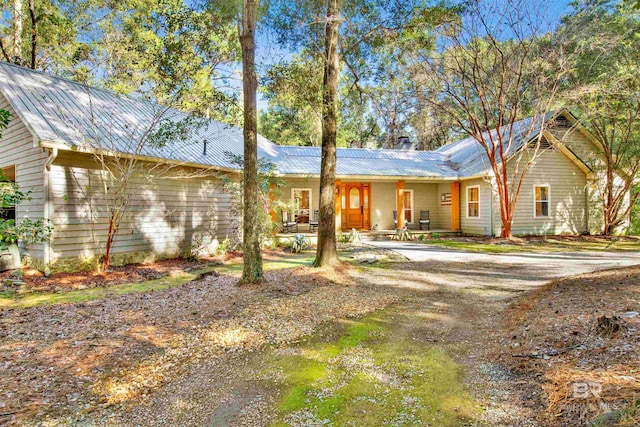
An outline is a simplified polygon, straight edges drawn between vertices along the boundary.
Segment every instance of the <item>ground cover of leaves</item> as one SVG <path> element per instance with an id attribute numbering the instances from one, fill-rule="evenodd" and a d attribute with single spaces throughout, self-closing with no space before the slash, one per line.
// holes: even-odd
<path id="1" fill-rule="evenodd" d="M 30 291 L 46 292 L 65 291 L 75 289 L 82 289 L 113 286 L 117 284 L 138 282 L 157 279 L 177 271 L 181 271 L 187 268 L 196 268 L 203 267 L 208 261 L 212 262 L 216 260 L 188 260 L 180 258 L 156 261 L 146 264 L 130 264 L 126 266 L 112 266 L 108 272 L 87 271 L 55 273 L 47 277 L 35 270 L 26 269 L 20 279 Z M 14 276 L 13 272 L 8 271 L 0 273 L 0 284 L 6 279 Z"/>
<path id="2" fill-rule="evenodd" d="M 349 279 L 347 265 L 344 270 L 326 271 L 306 267 L 266 272 L 266 285 L 237 288 L 237 274 L 210 275 L 182 286 L 151 292 L 126 294 L 86 303 L 50 305 L 0 312 L 0 412 L 3 422 L 17 423 L 46 419 L 54 420 L 67 415 L 80 417 L 94 410 L 144 399 L 147 393 L 180 374 L 190 364 L 239 352 L 254 351 L 266 345 L 297 339 L 312 332 L 317 325 L 340 318 L 359 315 L 385 307 L 398 298 L 382 288 L 363 288 Z"/>
<path id="3" fill-rule="evenodd" d="M 559 294 L 532 291 L 524 279 L 531 273 L 526 266 L 454 262 L 404 262 L 389 255 L 390 262 L 367 261 L 385 253 L 365 245 L 342 255 L 353 262 L 336 269 L 313 269 L 303 265 L 311 255 L 268 254 L 265 285 L 237 288 L 239 264 L 224 265 L 216 273 L 185 284 L 159 290 L 116 295 L 90 302 L 48 305 L 0 311 L 0 424 L 32 425 L 183 426 L 217 425 L 252 426 L 278 425 L 303 426 L 332 425 L 463 425 L 532 426 L 547 423 L 544 397 L 558 377 L 547 377 L 547 365 L 553 368 L 556 355 L 546 359 L 514 358 L 510 355 L 563 349 L 567 342 L 573 355 L 572 339 L 586 332 L 596 309 L 605 314 L 627 311 L 637 306 L 638 271 L 618 270 L 628 276 L 602 273 L 559 282 L 585 285 L 582 294 L 568 286 Z M 588 347 L 580 351 L 602 356 L 593 373 L 615 360 L 615 353 Z M 638 340 L 616 346 L 631 355 L 637 354 Z M 607 399 L 627 389 L 604 388 Z M 528 297 L 504 310 L 523 291 Z M 633 318 L 624 334 L 636 334 Z M 569 421 L 580 416 L 564 410 Z M 630 373 L 614 380 L 629 382 Z M 621 366 L 636 366 L 620 358 Z M 560 339 L 552 332 L 561 329 Z"/>
<path id="4" fill-rule="evenodd" d="M 511 392 L 539 410 L 538 422 L 544 425 L 560 426 L 605 425 L 640 425 L 640 314 L 640 266 L 586 274 L 554 282 L 514 303 L 506 313 L 509 323 L 500 347 L 498 359 L 516 375 L 518 387 Z M 614 319 L 621 328 L 608 331 L 598 327 L 598 318 Z"/>
<path id="5" fill-rule="evenodd" d="M 528 425 L 518 422 L 527 416 L 517 404 L 506 407 L 489 396 L 486 376 L 476 369 L 487 356 L 499 313 L 511 291 L 496 291 L 493 287 L 479 293 L 478 281 L 457 283 L 450 274 L 462 268 L 462 263 L 400 263 L 368 265 L 349 269 L 349 279 L 357 283 L 363 301 L 371 295 L 369 287 L 381 288 L 392 295 L 395 303 L 366 316 L 342 318 L 326 324 L 312 334 L 293 341 L 270 345 L 255 352 L 237 352 L 226 358 L 204 359 L 193 365 L 143 403 L 122 410 L 104 411 L 87 420 L 87 425 L 188 426 L 214 425 L 239 426 L 341 426 L 436 425 L 441 426 Z M 480 272 L 490 270 L 489 266 L 478 266 Z"/>

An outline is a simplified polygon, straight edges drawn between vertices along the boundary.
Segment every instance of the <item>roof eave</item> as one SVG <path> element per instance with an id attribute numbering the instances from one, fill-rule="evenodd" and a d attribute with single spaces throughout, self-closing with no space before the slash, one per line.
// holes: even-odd
<path id="1" fill-rule="evenodd" d="M 237 169 L 199 163 L 176 160 L 140 155 L 124 153 L 117 153 L 107 150 L 101 150 L 74 145 L 70 147 L 68 144 L 58 141 L 40 141 L 40 146 L 44 148 L 56 148 L 60 150 L 85 154 L 100 155 L 116 157 L 116 156 L 136 159 L 147 162 L 154 163 L 164 163 L 179 166 L 189 167 L 231 173 L 240 173 L 242 169 Z"/>

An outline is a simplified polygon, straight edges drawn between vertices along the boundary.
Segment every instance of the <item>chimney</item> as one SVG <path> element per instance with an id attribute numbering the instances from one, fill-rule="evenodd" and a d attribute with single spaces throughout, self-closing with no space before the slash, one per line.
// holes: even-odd
<path id="1" fill-rule="evenodd" d="M 407 151 L 414 150 L 415 150 L 415 147 L 408 136 L 402 136 L 398 137 L 397 142 L 394 147 L 394 149 Z"/>
<path id="2" fill-rule="evenodd" d="M 206 138 L 203 142 L 203 155 L 206 156 L 207 154 L 207 142 Z"/>

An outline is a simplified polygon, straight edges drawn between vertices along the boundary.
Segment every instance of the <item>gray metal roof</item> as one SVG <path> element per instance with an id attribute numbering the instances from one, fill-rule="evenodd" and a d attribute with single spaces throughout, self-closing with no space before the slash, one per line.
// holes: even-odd
<path id="1" fill-rule="evenodd" d="M 243 134 L 242 129 L 213 120 L 201 121 L 201 125 L 184 136 L 179 143 L 173 143 L 160 147 L 145 143 L 140 150 L 136 146 L 153 123 L 157 126 L 164 121 L 180 122 L 189 117 L 186 113 L 155 104 L 91 87 L 0 61 L 0 88 L 18 114 L 38 140 L 60 144 L 71 149 L 77 147 L 99 149 L 237 170 L 238 166 L 230 163 L 226 153 L 241 155 L 243 151 Z M 489 170 L 485 155 L 476 141 L 468 138 L 433 151 L 382 150 L 345 148 L 337 149 L 337 175 L 455 178 L 482 174 Z M 321 151 L 318 147 L 279 146 L 260 136 L 258 140 L 260 156 L 274 162 L 280 174 L 319 175 Z M 516 131 L 522 134 L 531 124 L 525 120 L 517 124 Z M 202 153 L 205 139 L 207 143 L 207 154 Z"/>
<path id="2" fill-rule="evenodd" d="M 434 152 L 447 158 L 452 167 L 460 178 L 480 175 L 488 173 L 492 170 L 486 152 L 474 137 L 469 137 L 462 140 L 442 146 Z M 543 123 L 542 116 L 533 118 L 528 118 L 518 121 L 513 124 L 513 138 L 508 138 L 508 129 L 505 128 L 502 140 L 506 159 L 517 153 L 526 143 L 530 141 L 538 135 Z M 544 120 L 546 123 L 556 112 L 546 113 Z M 497 133 L 494 129 L 491 133 L 493 137 L 494 143 L 498 144 Z M 483 133 L 484 141 L 490 141 L 488 132 Z"/>
<path id="3" fill-rule="evenodd" d="M 437 178 L 455 177 L 455 173 L 447 164 L 445 156 L 435 152 L 363 149 L 351 148 L 337 148 L 337 156 L 336 175 L 341 176 L 355 175 L 362 176 L 432 177 Z M 277 146 L 280 154 L 275 160 L 279 171 L 284 174 L 311 174 L 315 175 L 320 173 L 321 151 L 320 147 Z"/>

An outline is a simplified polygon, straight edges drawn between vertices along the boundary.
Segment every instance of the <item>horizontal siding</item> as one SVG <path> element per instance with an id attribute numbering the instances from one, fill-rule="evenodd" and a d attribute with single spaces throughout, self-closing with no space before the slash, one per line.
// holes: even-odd
<path id="1" fill-rule="evenodd" d="M 17 206 L 16 213 L 18 222 L 24 218 L 39 219 L 44 217 L 44 167 L 48 155 L 46 151 L 38 147 L 34 147 L 34 141 L 32 135 L 2 94 L 0 96 L 0 109 L 6 110 L 11 113 L 11 120 L 7 129 L 3 132 L 0 141 L 0 169 L 10 166 L 16 166 L 16 181 L 22 191 L 30 192 L 29 199 Z M 27 246 L 28 253 L 32 258 L 43 259 L 44 253 L 44 244 L 36 244 Z"/>
<path id="2" fill-rule="evenodd" d="M 491 235 L 491 218 L 492 208 L 491 204 L 493 198 L 491 185 L 483 179 L 466 180 L 461 182 L 460 197 L 460 205 L 461 229 L 463 233 L 477 235 Z M 467 202 L 468 196 L 468 187 L 479 186 L 480 188 L 479 194 L 480 214 L 480 218 L 469 218 L 467 214 L 468 212 Z"/>
<path id="3" fill-rule="evenodd" d="M 129 188 L 131 199 L 114 244 L 113 253 L 151 252 L 163 255 L 180 255 L 188 245 L 202 246 L 206 252 L 212 250 L 216 243 L 230 236 L 231 230 L 229 211 L 231 204 L 229 195 L 224 192 L 221 179 L 216 177 L 187 179 L 160 178 L 152 182 L 138 177 L 131 181 Z M 108 215 L 104 189 L 105 172 L 97 168 L 91 157 L 75 153 L 62 153 L 51 168 L 50 177 L 51 201 L 54 208 L 52 220 L 55 225 L 52 241 L 53 261 L 62 258 L 99 256 L 103 254 L 108 226 Z"/>
<path id="4" fill-rule="evenodd" d="M 415 228 L 419 228 L 420 211 L 423 210 L 429 211 L 429 217 L 431 221 L 430 229 L 450 229 L 451 225 L 450 212 L 450 207 L 440 207 L 440 185 L 436 183 L 407 183 L 404 188 L 414 190 L 414 222 Z M 446 185 L 450 190 L 450 185 Z"/>
<path id="5" fill-rule="evenodd" d="M 516 235 L 569 234 L 578 234 L 587 231 L 587 179 L 586 174 L 557 149 L 541 153 L 525 176 L 517 204 L 511 231 Z M 550 185 L 550 209 L 548 218 L 534 217 L 534 185 Z"/>
<path id="6" fill-rule="evenodd" d="M 424 183 L 405 183 L 405 189 L 414 191 L 414 221 L 411 227 L 418 228 L 418 220 L 421 210 L 429 210 L 432 229 L 447 229 L 451 228 L 450 206 L 440 206 L 439 200 L 441 192 L 450 192 L 450 184 Z M 393 212 L 396 208 L 396 182 L 371 182 L 371 226 L 381 230 L 390 230 L 394 228 Z M 312 209 L 318 209 L 319 203 L 319 178 L 299 178 L 293 179 L 285 178 L 283 187 L 279 189 L 278 199 L 287 202 L 291 201 L 291 189 L 296 188 L 310 188 L 312 192 Z M 280 220 L 280 212 L 276 212 L 278 220 Z M 346 184 L 351 181 L 341 181 Z"/>

